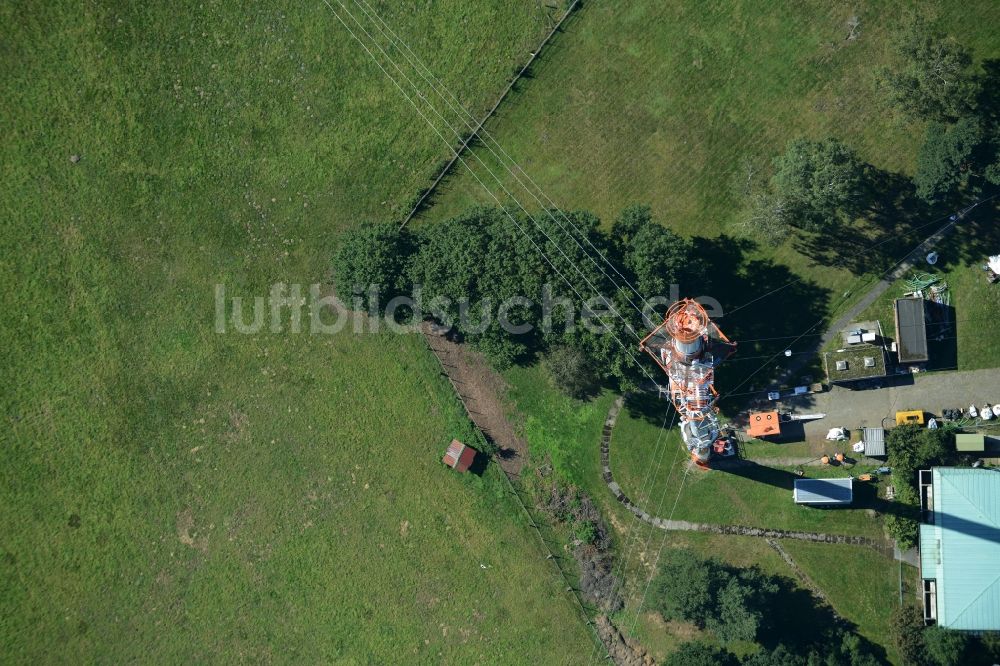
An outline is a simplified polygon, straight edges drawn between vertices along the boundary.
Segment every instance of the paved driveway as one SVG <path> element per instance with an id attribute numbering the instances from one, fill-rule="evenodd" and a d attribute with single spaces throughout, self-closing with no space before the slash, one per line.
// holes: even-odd
<path id="1" fill-rule="evenodd" d="M 804 427 L 807 440 L 822 439 L 831 427 L 846 427 L 852 430 L 862 427 L 879 427 L 884 419 L 891 418 L 894 425 L 895 411 L 920 409 L 937 415 L 945 408 L 968 407 L 973 401 L 979 409 L 985 401 L 993 404 L 1000 401 L 1000 368 L 959 372 L 938 372 L 903 376 L 883 385 L 881 389 L 852 390 L 836 387 L 827 392 L 783 400 L 780 405 L 798 413 L 827 413 L 826 418 L 806 423 Z M 1000 435 L 1000 428 L 991 428 L 993 434 Z M 851 441 L 857 441 L 857 435 L 851 432 Z"/>

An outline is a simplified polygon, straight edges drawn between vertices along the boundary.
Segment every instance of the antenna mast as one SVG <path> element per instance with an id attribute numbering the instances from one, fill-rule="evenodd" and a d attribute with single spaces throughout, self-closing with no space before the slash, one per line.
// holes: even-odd
<path id="1" fill-rule="evenodd" d="M 682 438 L 694 461 L 702 468 L 707 468 L 712 449 L 721 436 L 716 403 L 718 394 L 714 387 L 714 369 L 735 351 L 735 346 L 711 320 L 702 306 L 693 299 L 684 299 L 674 304 L 668 309 L 663 323 L 640 342 L 640 349 L 647 352 L 668 376 L 670 398 L 679 415 Z"/>

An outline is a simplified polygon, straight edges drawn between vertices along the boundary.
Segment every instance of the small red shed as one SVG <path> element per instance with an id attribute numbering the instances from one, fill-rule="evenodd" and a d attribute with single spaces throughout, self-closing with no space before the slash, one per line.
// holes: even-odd
<path id="1" fill-rule="evenodd" d="M 460 472 L 466 472 L 473 462 L 476 454 L 476 450 L 463 444 L 457 440 L 453 440 L 449 446 L 443 458 L 443 463 Z"/>

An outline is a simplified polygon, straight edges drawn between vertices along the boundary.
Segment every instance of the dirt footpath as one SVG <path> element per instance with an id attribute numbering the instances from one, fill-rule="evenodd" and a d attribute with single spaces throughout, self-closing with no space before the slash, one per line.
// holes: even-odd
<path id="1" fill-rule="evenodd" d="M 474 423 L 501 450 L 497 460 L 507 475 L 518 476 L 526 460 L 527 450 L 526 441 L 517 434 L 517 429 L 508 417 L 503 398 L 508 388 L 502 377 L 491 368 L 482 355 L 466 345 L 459 344 L 436 332 L 430 324 L 425 323 L 422 330 L 428 344 L 441 363 Z"/>

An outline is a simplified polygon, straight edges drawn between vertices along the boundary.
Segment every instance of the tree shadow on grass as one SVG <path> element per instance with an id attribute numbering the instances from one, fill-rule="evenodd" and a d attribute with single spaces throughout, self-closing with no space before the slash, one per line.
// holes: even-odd
<path id="1" fill-rule="evenodd" d="M 665 397 L 659 397 L 656 393 L 643 392 L 639 393 L 629 393 L 626 397 L 623 406 L 630 417 L 637 420 L 644 420 L 653 425 L 660 427 L 669 422 L 670 416 L 674 410 L 671 401 Z"/>
<path id="2" fill-rule="evenodd" d="M 938 246 L 939 260 L 933 267 L 927 266 L 928 272 L 952 268 L 957 265 L 964 264 L 976 267 L 986 263 L 987 257 L 1000 253 L 1000 225 L 997 221 L 997 216 L 1000 211 L 1000 202 L 994 199 L 976 207 L 964 218 L 954 234 L 943 240 Z M 983 191 L 983 198 L 996 194 L 998 190 Z"/>
<path id="3" fill-rule="evenodd" d="M 704 266 L 706 294 L 720 300 L 724 314 L 716 320 L 723 332 L 737 344 L 737 353 L 720 366 L 716 373 L 716 387 L 723 396 L 738 387 L 745 392 L 755 387 L 766 386 L 778 371 L 792 364 L 782 351 L 792 345 L 799 367 L 814 348 L 820 336 L 808 334 L 796 340 L 804 332 L 815 326 L 813 333 L 821 333 L 832 291 L 794 273 L 786 266 L 754 256 L 758 246 L 750 240 L 722 236 L 715 238 L 695 238 L 695 254 Z"/>
<path id="4" fill-rule="evenodd" d="M 773 649 L 782 644 L 793 651 L 803 653 L 814 650 L 819 654 L 828 654 L 832 645 L 839 641 L 838 631 L 851 632 L 859 637 L 863 651 L 873 655 L 882 663 L 887 663 L 887 656 L 884 648 L 869 641 L 858 633 L 859 628 L 856 624 L 838 616 L 831 607 L 818 600 L 811 592 L 796 584 L 792 579 L 777 576 L 774 581 L 778 584 L 777 603 L 771 604 L 769 622 L 758 634 L 758 640 L 766 649 Z"/>
<path id="5" fill-rule="evenodd" d="M 856 275 L 885 270 L 908 252 L 934 229 L 925 229 L 922 237 L 916 228 L 934 217 L 935 209 L 919 198 L 910 179 L 906 175 L 881 170 L 869 165 L 866 170 L 863 198 L 866 203 L 857 221 L 842 228 L 800 233 L 794 242 L 795 249 L 818 265 L 844 268 Z M 942 211 L 950 209 L 943 205 Z"/>

